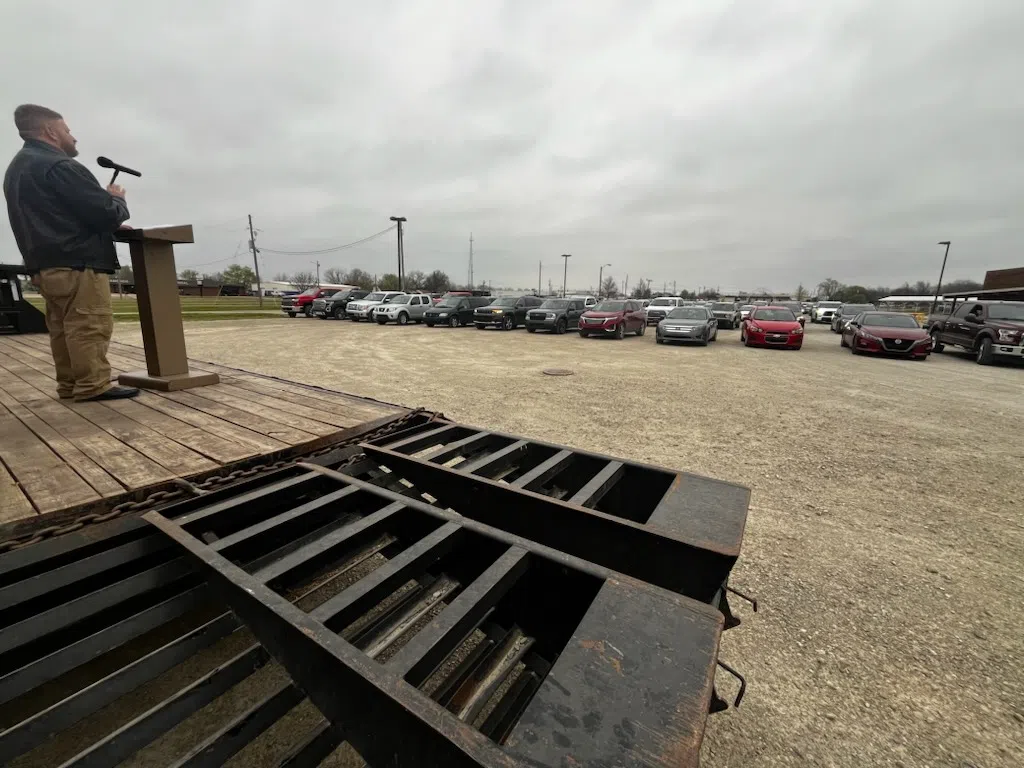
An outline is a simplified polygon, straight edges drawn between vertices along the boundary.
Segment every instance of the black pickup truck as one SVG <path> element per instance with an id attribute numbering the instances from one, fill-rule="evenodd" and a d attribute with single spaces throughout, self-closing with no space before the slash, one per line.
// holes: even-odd
<path id="1" fill-rule="evenodd" d="M 926 326 L 932 339 L 932 352 L 941 352 L 946 345 L 961 347 L 972 352 L 977 364 L 990 365 L 997 357 L 1023 360 L 1024 356 L 1024 302 L 1012 301 L 1005 302 L 968 300 L 961 304 L 954 304 L 952 313 L 947 315 L 929 315 Z"/>

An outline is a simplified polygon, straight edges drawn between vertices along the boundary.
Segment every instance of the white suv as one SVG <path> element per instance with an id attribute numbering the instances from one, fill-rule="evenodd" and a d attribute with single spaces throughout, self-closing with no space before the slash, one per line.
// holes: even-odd
<path id="1" fill-rule="evenodd" d="M 813 307 L 811 318 L 813 323 L 831 323 L 833 317 L 844 302 L 834 301 L 820 301 Z"/>

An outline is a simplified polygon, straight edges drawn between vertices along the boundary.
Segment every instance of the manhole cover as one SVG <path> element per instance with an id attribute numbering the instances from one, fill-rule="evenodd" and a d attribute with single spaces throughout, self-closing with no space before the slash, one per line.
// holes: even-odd
<path id="1" fill-rule="evenodd" d="M 574 375 L 575 372 L 573 370 L 562 368 L 549 368 L 542 371 L 543 374 L 551 376 L 567 376 Z"/>

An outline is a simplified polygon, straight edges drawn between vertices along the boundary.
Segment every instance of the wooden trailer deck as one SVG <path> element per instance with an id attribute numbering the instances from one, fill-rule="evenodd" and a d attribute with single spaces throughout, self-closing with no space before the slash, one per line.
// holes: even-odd
<path id="1" fill-rule="evenodd" d="M 0 527 L 21 526 L 46 515 L 167 481 L 217 469 L 226 464 L 316 442 L 360 425 L 406 412 L 404 408 L 219 365 L 190 361 L 190 369 L 220 373 L 222 383 L 180 392 L 160 393 L 146 390 L 133 400 L 85 403 L 57 399 L 54 370 L 47 335 L 0 335 Z M 108 356 L 115 373 L 146 368 L 142 348 L 113 342 Z"/>

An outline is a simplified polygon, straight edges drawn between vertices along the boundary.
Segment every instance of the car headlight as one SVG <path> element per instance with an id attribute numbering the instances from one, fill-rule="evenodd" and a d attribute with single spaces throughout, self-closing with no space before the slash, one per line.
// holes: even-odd
<path id="1" fill-rule="evenodd" d="M 553 313 L 545 313 L 545 318 L 550 320 L 555 318 L 555 314 Z"/>
<path id="2" fill-rule="evenodd" d="M 791 331 L 792 334 L 796 335 L 803 334 L 805 330 L 801 327 L 797 327 Z"/>
<path id="3" fill-rule="evenodd" d="M 1001 329 L 998 330 L 999 342 L 1012 342 L 1017 339 L 1019 332 L 1012 329 L 1007 330 Z"/>
<path id="4" fill-rule="evenodd" d="M 859 333 L 861 338 L 876 342 L 880 344 L 882 343 L 882 339 L 872 334 L 865 332 L 863 330 Z"/>
<path id="5" fill-rule="evenodd" d="M 448 313 L 446 312 L 442 312 L 437 315 L 441 318 L 445 318 L 448 317 Z"/>
<path id="6" fill-rule="evenodd" d="M 759 326 L 751 322 L 748 326 L 748 330 L 757 333 L 764 333 L 763 329 Z"/>
<path id="7" fill-rule="evenodd" d="M 498 309 L 494 310 L 495 315 L 496 314 L 503 314 L 503 311 L 505 311 L 501 309 Z"/>

